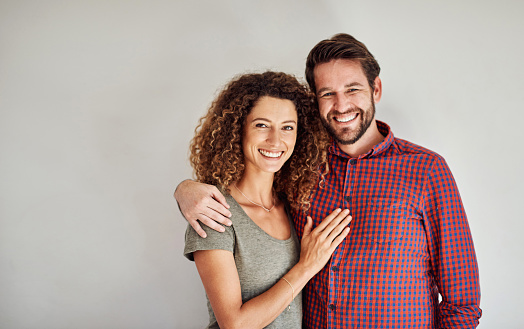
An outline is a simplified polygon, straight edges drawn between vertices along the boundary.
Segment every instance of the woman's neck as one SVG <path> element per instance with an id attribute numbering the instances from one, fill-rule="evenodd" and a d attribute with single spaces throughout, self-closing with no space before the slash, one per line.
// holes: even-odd
<path id="1" fill-rule="evenodd" d="M 245 171 L 241 179 L 235 183 L 237 187 L 246 198 L 250 201 L 270 206 L 274 204 L 273 182 L 274 178 L 274 173 L 252 173 Z"/>

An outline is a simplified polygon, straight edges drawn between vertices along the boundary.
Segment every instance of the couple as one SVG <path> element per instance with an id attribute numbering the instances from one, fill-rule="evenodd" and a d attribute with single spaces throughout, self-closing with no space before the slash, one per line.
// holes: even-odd
<path id="1" fill-rule="evenodd" d="M 316 98 L 317 113 L 302 112 L 293 100 L 278 96 L 263 97 L 255 100 L 247 96 L 220 116 L 208 115 L 202 126 L 202 131 L 208 122 L 220 121 L 233 131 L 224 145 L 210 137 L 195 137 L 192 149 L 192 160 L 199 181 L 218 185 L 227 197 L 222 196 L 217 188 L 190 181 L 181 183 L 175 194 L 184 215 L 196 231 L 189 229 L 186 239 L 186 256 L 194 256 L 215 315 L 228 321 L 239 317 L 248 321 L 263 317 L 268 322 L 243 325 L 247 327 L 266 326 L 281 312 L 281 317 L 293 311 L 285 308 L 292 299 L 291 307 L 298 303 L 297 294 L 307 279 L 312 278 L 303 290 L 303 328 L 476 328 L 480 314 L 480 291 L 476 258 L 468 223 L 455 182 L 444 159 L 434 152 L 395 137 L 387 124 L 375 120 L 375 103 L 380 101 L 382 90 L 378 63 L 363 44 L 347 34 L 340 34 L 316 44 L 306 61 L 306 79 Z M 245 269 L 236 259 L 235 251 L 251 244 L 284 244 L 294 237 L 293 227 L 287 226 L 284 198 L 290 206 L 289 211 L 297 234 L 302 240 L 300 259 L 295 266 L 290 246 L 286 266 L 279 260 L 283 255 L 271 251 L 271 260 L 257 258 L 257 254 L 248 254 L 246 268 L 254 272 L 244 277 L 248 286 L 239 283 Z M 195 158 L 213 146 L 243 156 L 233 169 L 216 162 L 215 154 L 199 163 Z M 228 245 L 213 248 L 187 247 L 198 234 L 206 235 L 196 220 L 225 233 L 217 240 L 215 231 L 205 228 L 208 237 Z M 250 297 L 243 295 L 254 292 L 252 287 L 267 279 L 265 274 L 255 268 L 261 266 L 281 266 L 280 274 L 272 278 L 272 283 Z M 319 116 L 332 139 L 326 146 L 320 129 L 300 133 L 302 120 L 313 128 Z M 227 122 L 225 113 L 252 105 L 242 122 Z M 242 238 L 249 240 L 248 245 L 236 240 L 237 225 L 248 231 Z M 295 152 L 287 162 L 281 164 L 295 142 Z M 339 209 L 348 209 L 351 216 L 351 234 L 347 229 L 347 211 Z M 265 115 L 249 115 L 266 107 Z M 300 327 L 300 322 L 275 327 Z M 217 172 L 206 172 L 206 166 L 214 167 Z M 224 228 L 212 220 L 233 226 Z M 267 133 L 258 134 L 257 129 L 268 129 Z M 291 139 L 286 132 L 297 131 Z M 217 100 L 212 107 L 223 106 Z M 211 136 L 219 133 L 208 131 Z"/>

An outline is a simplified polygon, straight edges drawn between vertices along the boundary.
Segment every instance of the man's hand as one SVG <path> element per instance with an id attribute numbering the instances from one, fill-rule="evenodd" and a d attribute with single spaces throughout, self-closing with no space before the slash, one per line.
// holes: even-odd
<path id="1" fill-rule="evenodd" d="M 224 232 L 224 227 L 218 224 L 231 225 L 229 206 L 224 197 L 216 187 L 211 185 L 201 183 L 190 180 L 184 180 L 178 186 L 175 191 L 174 196 L 177 201 L 182 214 L 193 228 L 204 239 L 207 235 L 200 225 L 199 221 L 203 224 L 219 232 Z"/>

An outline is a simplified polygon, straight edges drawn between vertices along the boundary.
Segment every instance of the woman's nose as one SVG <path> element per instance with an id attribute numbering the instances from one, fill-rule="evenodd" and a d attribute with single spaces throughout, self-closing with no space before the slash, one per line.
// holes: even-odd
<path id="1" fill-rule="evenodd" d="M 267 141 L 270 145 L 274 146 L 278 146 L 280 143 L 281 142 L 280 133 L 281 132 L 276 129 L 271 129 L 268 136 Z"/>

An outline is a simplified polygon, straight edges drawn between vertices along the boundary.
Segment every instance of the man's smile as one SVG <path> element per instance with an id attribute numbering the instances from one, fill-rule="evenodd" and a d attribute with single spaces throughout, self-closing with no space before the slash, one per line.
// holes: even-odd
<path id="1" fill-rule="evenodd" d="M 333 116 L 333 119 L 338 122 L 343 123 L 349 122 L 353 120 L 357 117 L 359 113 L 346 113 L 348 114 L 343 114 L 335 116 Z"/>

